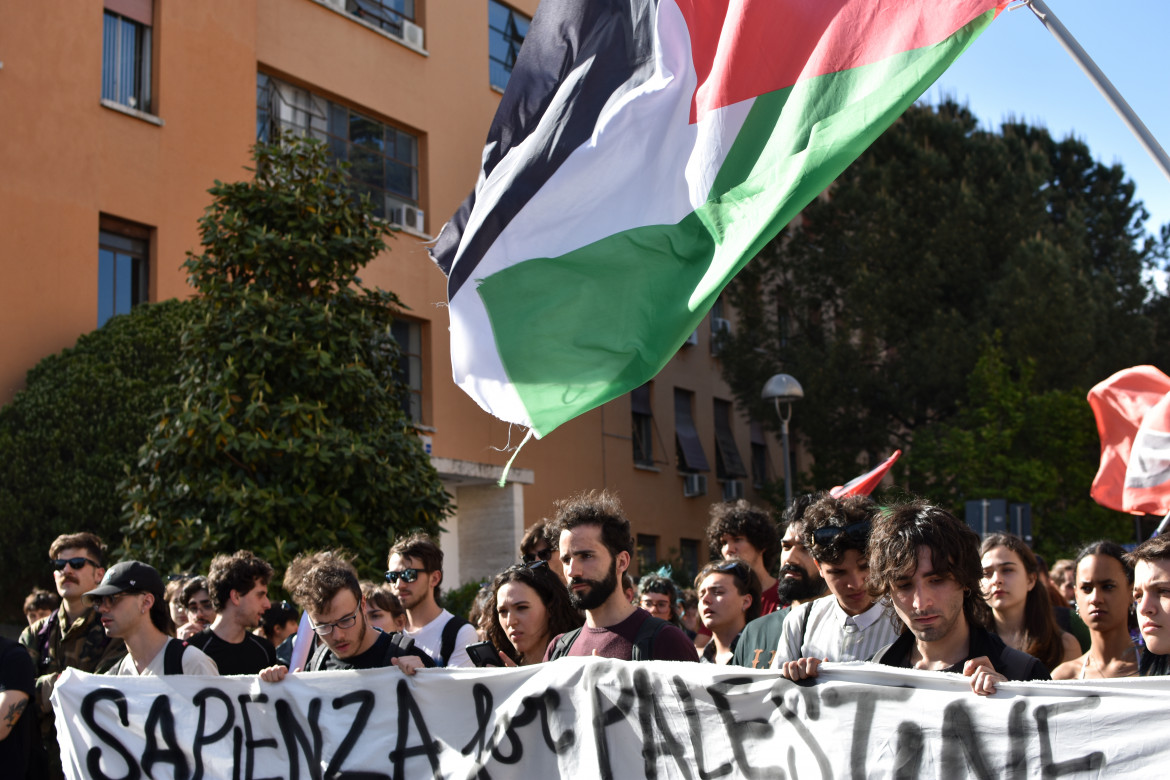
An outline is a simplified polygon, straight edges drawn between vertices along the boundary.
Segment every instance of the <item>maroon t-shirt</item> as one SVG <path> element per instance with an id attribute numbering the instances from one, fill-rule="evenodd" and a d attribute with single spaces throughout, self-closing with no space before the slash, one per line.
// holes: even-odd
<path id="1" fill-rule="evenodd" d="M 582 627 L 581 632 L 569 650 L 568 656 L 592 656 L 596 650 L 598 656 L 629 661 L 640 625 L 651 615 L 639 607 L 628 618 L 613 626 L 600 628 Z M 672 625 L 666 625 L 659 631 L 652 645 L 652 660 L 685 661 L 698 662 L 698 656 L 692 642 L 682 630 Z M 550 654 L 560 636 L 559 634 L 547 646 L 543 661 L 550 661 Z"/>
<path id="2" fill-rule="evenodd" d="M 779 595 L 779 587 L 780 581 L 778 578 L 772 587 L 761 592 L 761 608 L 760 617 L 772 613 L 782 606 Z M 707 636 L 711 635 L 710 629 L 699 619 L 697 622 L 697 634 Z"/>

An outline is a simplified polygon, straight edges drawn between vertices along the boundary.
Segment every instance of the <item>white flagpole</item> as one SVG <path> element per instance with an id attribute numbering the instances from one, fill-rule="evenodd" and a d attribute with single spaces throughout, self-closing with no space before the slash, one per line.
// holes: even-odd
<path id="1" fill-rule="evenodd" d="M 1024 0 L 1042 24 L 1046 27 L 1081 68 L 1106 99 L 1158 165 L 1166 177 L 1170 180 L 1170 158 L 1157 140 L 1119 92 L 1050 9 L 1043 0 Z M 1166 525 L 1165 519 L 1161 525 Z"/>
<path id="2" fill-rule="evenodd" d="M 1150 538 L 1153 538 L 1160 535 L 1170 529 L 1170 513 L 1166 513 L 1168 514 L 1163 518 Z"/>

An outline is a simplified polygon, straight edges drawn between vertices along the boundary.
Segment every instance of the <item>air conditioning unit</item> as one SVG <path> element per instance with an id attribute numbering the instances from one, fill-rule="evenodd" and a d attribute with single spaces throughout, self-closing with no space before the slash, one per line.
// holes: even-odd
<path id="1" fill-rule="evenodd" d="M 420 50 L 424 49 L 424 31 L 422 27 L 408 20 L 403 19 L 401 23 L 402 25 L 402 38 L 404 42 L 413 48 Z"/>
<path id="2" fill-rule="evenodd" d="M 711 316 L 711 354 L 717 355 L 722 351 L 721 336 L 731 334 L 731 326 L 730 321 L 724 318 Z"/>
<path id="3" fill-rule="evenodd" d="M 325 0 L 326 4 L 334 7 L 342 11 L 346 11 L 346 0 Z"/>
<path id="4" fill-rule="evenodd" d="M 700 474 L 684 474 L 684 497 L 695 497 L 707 495 L 707 479 L 706 475 Z"/>
<path id="5" fill-rule="evenodd" d="M 744 498 L 744 483 L 740 480 L 727 480 L 723 482 L 722 491 L 723 501 L 733 501 Z"/>
<path id="6" fill-rule="evenodd" d="M 390 196 L 385 197 L 385 212 L 387 221 L 399 226 L 408 231 L 424 235 L 425 219 L 425 211 Z"/>
<path id="7" fill-rule="evenodd" d="M 694 330 L 688 337 L 684 343 L 691 345 L 698 345 L 698 331 Z"/>

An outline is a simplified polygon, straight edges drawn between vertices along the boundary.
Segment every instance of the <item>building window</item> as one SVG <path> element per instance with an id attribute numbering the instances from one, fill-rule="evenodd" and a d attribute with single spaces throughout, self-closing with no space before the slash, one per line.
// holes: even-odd
<path id="1" fill-rule="evenodd" d="M 683 568 L 683 573 L 687 580 L 693 580 L 699 570 L 699 540 L 687 539 L 684 538 L 680 540 L 680 557 Z"/>
<path id="2" fill-rule="evenodd" d="M 675 388 L 675 424 L 677 451 L 679 470 L 685 472 L 710 471 L 693 419 L 693 392 Z"/>
<path id="3" fill-rule="evenodd" d="M 375 214 L 383 219 L 423 232 L 422 212 L 417 208 L 419 199 L 419 140 L 415 135 L 267 75 L 258 73 L 257 90 L 257 138 L 261 141 L 274 141 L 283 130 L 325 141 L 335 159 L 350 163 L 348 174 L 357 195 L 368 194 Z"/>
<path id="4" fill-rule="evenodd" d="M 417 322 L 396 318 L 391 325 L 391 334 L 397 343 L 401 351 L 396 377 L 407 389 L 402 402 L 403 410 L 414 423 L 422 423 L 422 326 Z"/>
<path id="5" fill-rule="evenodd" d="M 757 422 L 751 422 L 750 427 L 751 453 L 752 482 L 755 489 L 762 489 L 771 478 L 771 471 L 767 446 L 762 425 Z"/>
<path id="6" fill-rule="evenodd" d="M 714 399 L 714 417 L 716 440 L 716 474 L 718 479 L 725 480 L 734 480 L 743 478 L 747 476 L 747 472 L 741 458 L 733 435 L 731 418 L 732 404 L 726 400 Z"/>
<path id="7" fill-rule="evenodd" d="M 149 294 L 149 260 L 148 256 L 150 229 L 144 227 L 102 218 L 99 235 L 98 270 L 98 310 L 97 327 L 101 326 L 114 315 L 129 313 L 132 307 L 147 301 Z"/>
<path id="8" fill-rule="evenodd" d="M 490 85 L 504 90 L 508 82 L 521 46 L 527 34 L 531 20 L 526 16 L 494 0 L 489 0 L 489 67 Z"/>
<path id="9" fill-rule="evenodd" d="M 637 539 L 636 551 L 639 569 L 639 577 L 653 571 L 657 568 L 658 562 L 658 554 L 657 550 L 658 542 L 658 536 L 638 534 Z"/>
<path id="10" fill-rule="evenodd" d="M 151 95 L 152 3 L 148 0 L 107 0 L 103 20 L 102 98 L 147 113 L 152 111 Z"/>
<path id="11" fill-rule="evenodd" d="M 411 23 L 415 22 L 415 0 L 346 0 L 345 6 L 348 13 L 402 39 L 404 22 Z"/>
<path id="12" fill-rule="evenodd" d="M 636 465 L 652 467 L 654 463 L 653 442 L 653 420 L 651 404 L 651 385 L 648 383 L 630 392 L 633 448 L 633 457 Z"/>

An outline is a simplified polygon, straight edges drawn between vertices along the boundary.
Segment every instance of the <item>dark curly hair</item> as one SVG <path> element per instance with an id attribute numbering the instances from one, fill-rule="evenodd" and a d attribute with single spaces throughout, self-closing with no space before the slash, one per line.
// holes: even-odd
<path id="1" fill-rule="evenodd" d="M 184 604 L 188 603 L 200 591 L 207 591 L 210 598 L 211 592 L 208 580 L 204 577 L 199 575 L 190 577 L 184 581 L 182 589 L 182 599 Z"/>
<path id="2" fill-rule="evenodd" d="M 670 601 L 671 607 L 669 622 L 680 628 L 683 628 L 677 612 L 678 603 L 681 599 L 678 587 L 670 578 L 658 573 L 652 573 L 642 576 L 638 583 L 638 598 L 647 593 L 653 593 L 667 596 Z"/>
<path id="3" fill-rule="evenodd" d="M 913 576 L 918 566 L 918 547 L 927 547 L 931 552 L 931 559 L 936 575 L 953 578 L 964 590 L 963 611 L 969 623 L 990 630 L 994 627 L 991 611 L 983 596 L 981 587 L 982 569 L 979 538 L 971 528 L 944 509 L 921 501 L 911 501 L 879 512 L 870 535 L 868 551 L 869 575 L 867 583 L 867 591 L 875 599 L 891 595 L 897 581 Z"/>
<path id="4" fill-rule="evenodd" d="M 544 564 L 533 566 L 521 564 L 509 567 L 497 574 L 490 584 L 491 597 L 488 601 L 485 625 L 485 632 L 489 641 L 519 665 L 522 661 L 501 625 L 498 609 L 498 592 L 504 585 L 514 582 L 529 586 L 538 594 L 546 610 L 548 618 L 547 635 L 550 640 L 558 635 L 579 627 L 583 624 L 583 617 L 571 604 L 566 588 L 559 578 Z"/>
<path id="5" fill-rule="evenodd" d="M 835 564 L 840 562 L 846 551 L 851 549 L 856 550 L 865 557 L 870 528 L 853 533 L 845 533 L 844 528 L 870 526 L 876 512 L 876 505 L 866 496 L 855 496 L 839 499 L 826 495 L 810 505 L 804 513 L 801 537 L 803 543 L 813 559 L 822 564 Z M 816 531 L 832 527 L 842 529 L 828 544 L 817 544 Z"/>
<path id="6" fill-rule="evenodd" d="M 707 529 L 707 539 L 711 558 L 717 560 L 722 558 L 723 535 L 742 536 L 762 555 L 765 568 L 769 572 L 773 572 L 779 560 L 780 546 L 780 537 L 777 527 L 766 511 L 749 504 L 746 500 L 741 499 L 734 502 L 722 502 L 712 505 L 710 512 L 711 519 Z"/>
<path id="7" fill-rule="evenodd" d="M 360 604 L 362 597 L 358 576 L 349 556 L 339 551 L 331 550 L 298 556 L 289 566 L 284 581 L 284 586 L 291 594 L 293 601 L 304 610 L 320 613 L 326 609 L 330 601 L 342 590 L 349 590 Z"/>
<path id="8" fill-rule="evenodd" d="M 623 551 L 632 556 L 635 548 L 629 520 L 625 515 L 619 500 L 607 490 L 595 490 L 579 494 L 556 504 L 556 515 L 551 524 L 550 530 L 559 547 L 561 532 L 583 525 L 595 525 L 601 529 L 602 541 L 613 558 Z"/>
<path id="9" fill-rule="evenodd" d="M 249 593 L 258 583 L 266 588 L 273 573 L 271 565 L 256 556 L 249 550 L 241 550 L 231 555 L 220 554 L 214 557 L 211 562 L 208 577 L 209 594 L 217 611 L 222 611 L 230 599 L 230 592 L 235 589 L 241 596 Z"/>

